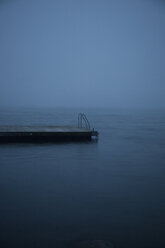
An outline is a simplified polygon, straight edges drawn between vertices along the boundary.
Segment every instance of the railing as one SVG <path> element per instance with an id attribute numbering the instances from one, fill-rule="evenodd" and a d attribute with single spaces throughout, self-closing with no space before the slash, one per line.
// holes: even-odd
<path id="1" fill-rule="evenodd" d="M 89 130 L 90 130 L 90 124 L 86 116 L 84 115 L 86 114 L 80 113 L 78 116 L 78 128 L 83 128 L 83 122 L 85 124 L 85 128 Z"/>

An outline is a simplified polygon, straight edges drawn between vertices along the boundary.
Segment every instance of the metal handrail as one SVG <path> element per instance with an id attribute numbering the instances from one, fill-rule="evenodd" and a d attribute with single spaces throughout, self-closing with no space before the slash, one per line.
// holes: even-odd
<path id="1" fill-rule="evenodd" d="M 90 130 L 90 124 L 85 114 L 83 113 L 79 113 L 78 118 L 78 128 L 82 128 L 83 126 L 83 120 L 85 124 L 85 128 L 89 130 Z"/>

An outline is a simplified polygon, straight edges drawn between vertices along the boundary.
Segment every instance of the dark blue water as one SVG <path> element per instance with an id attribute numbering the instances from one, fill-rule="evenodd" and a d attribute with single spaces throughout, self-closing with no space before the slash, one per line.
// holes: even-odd
<path id="1" fill-rule="evenodd" d="M 156 248 L 165 247 L 165 237 L 164 233 L 165 227 L 165 113 L 161 110 L 149 110 L 88 109 L 84 110 L 92 125 L 100 134 L 98 142 L 85 143 L 39 144 L 0 144 L 0 247 L 34 248 L 51 247 L 63 248 L 74 247 L 78 240 L 89 239 L 104 239 L 109 240 L 118 248 Z M 77 125 L 77 115 L 82 109 L 48 109 L 0 109 L 0 125 L 73 125 Z"/>

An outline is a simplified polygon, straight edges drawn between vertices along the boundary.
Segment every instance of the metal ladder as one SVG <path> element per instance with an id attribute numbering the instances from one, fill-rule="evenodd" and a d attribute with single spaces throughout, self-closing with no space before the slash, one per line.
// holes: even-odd
<path id="1" fill-rule="evenodd" d="M 90 124 L 85 114 L 83 113 L 79 113 L 78 116 L 78 128 L 83 128 L 83 123 L 85 123 L 85 128 L 89 130 L 90 130 Z"/>

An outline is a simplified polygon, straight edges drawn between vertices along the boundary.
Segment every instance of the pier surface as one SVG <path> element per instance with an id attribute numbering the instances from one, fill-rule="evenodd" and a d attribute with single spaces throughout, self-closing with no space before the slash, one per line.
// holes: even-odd
<path id="1" fill-rule="evenodd" d="M 54 141 L 52 142 L 61 141 L 80 141 L 91 140 L 92 136 L 98 137 L 98 132 L 93 130 L 88 129 L 69 126 L 0 126 L 0 142 L 33 142 L 38 141 L 36 142 L 43 141 Z"/>

